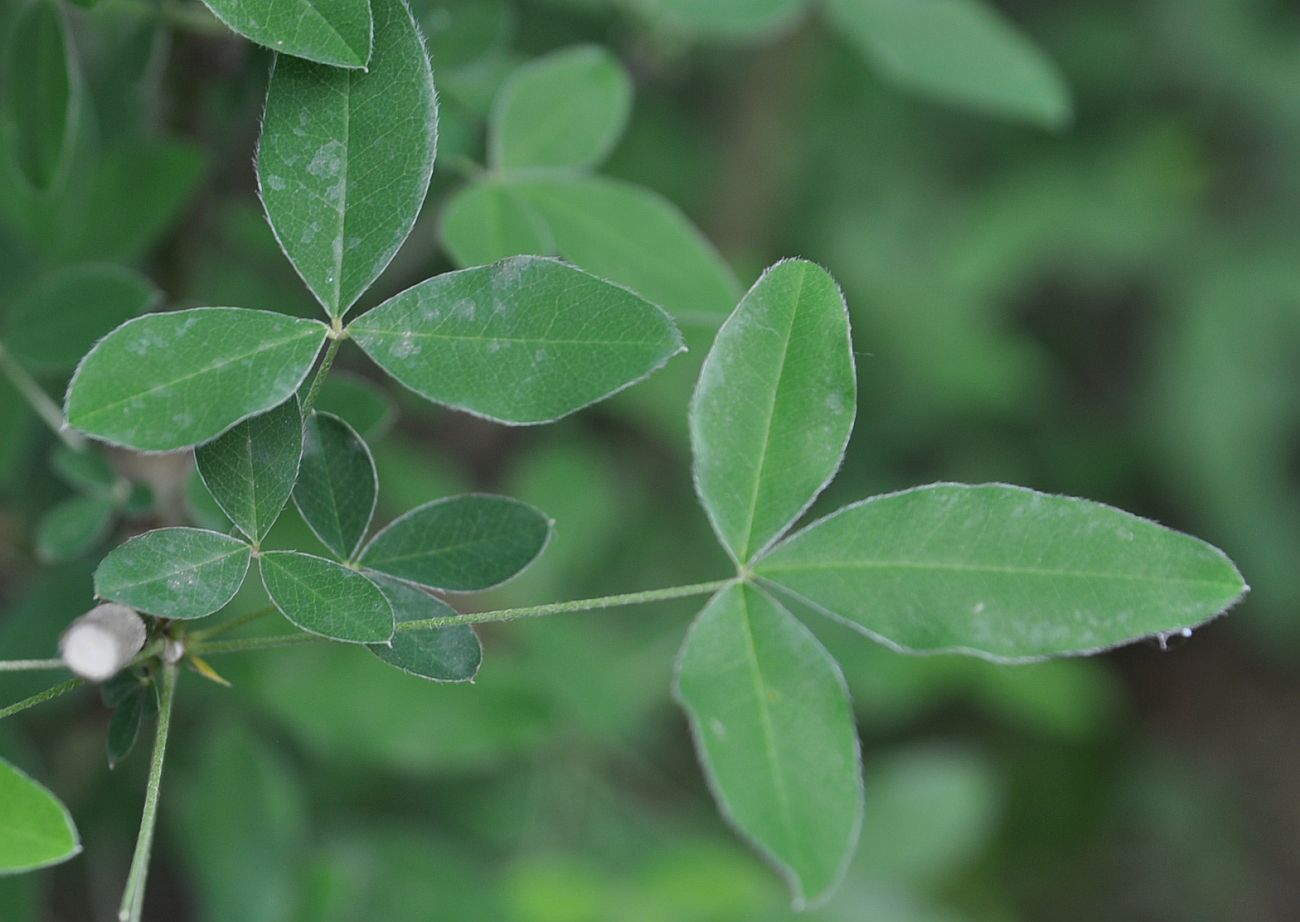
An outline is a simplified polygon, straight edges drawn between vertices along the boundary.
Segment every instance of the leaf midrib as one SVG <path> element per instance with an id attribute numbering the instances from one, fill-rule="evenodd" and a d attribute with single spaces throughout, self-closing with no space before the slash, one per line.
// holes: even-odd
<path id="1" fill-rule="evenodd" d="M 823 561 L 810 563 L 765 565 L 761 562 L 753 569 L 762 576 L 775 573 L 820 570 L 855 569 L 886 570 L 934 570 L 944 572 L 973 572 L 1013 576 L 1094 579 L 1136 582 L 1212 585 L 1229 587 L 1234 584 L 1219 580 L 1193 577 L 1177 577 L 1080 570 L 1053 569 L 1008 565 L 965 564 L 949 562 L 905 561 Z"/>
<path id="2" fill-rule="evenodd" d="M 187 566 L 131 583 L 120 583 L 107 586 L 105 591 L 117 593 L 173 578 L 179 575 L 197 571 L 221 562 L 236 555 L 251 550 L 248 546 L 239 541 L 240 546 L 207 559 L 188 564 Z"/>

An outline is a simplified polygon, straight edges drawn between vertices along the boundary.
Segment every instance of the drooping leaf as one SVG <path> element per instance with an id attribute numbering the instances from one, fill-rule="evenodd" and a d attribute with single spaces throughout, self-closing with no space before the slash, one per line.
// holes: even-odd
<path id="1" fill-rule="evenodd" d="M 40 366 L 71 369 L 99 339 L 124 322 L 155 307 L 161 299 L 161 293 L 147 278 L 126 267 L 110 264 L 88 263 L 61 268 L 43 277 L 12 304 L 6 324 L 5 344 L 16 356 Z"/>
<path id="2" fill-rule="evenodd" d="M 267 412 L 243 421 L 220 437 L 195 450 L 196 468 L 210 494 L 226 515 L 255 543 L 263 539 L 278 518 L 294 489 L 303 447 L 303 425 L 296 397 L 291 398 Z"/>
<path id="3" fill-rule="evenodd" d="M 444 216 L 443 236 L 453 257 L 462 265 L 480 264 L 527 253 L 555 253 L 597 276 L 625 285 L 685 322 L 715 323 L 734 307 L 741 293 L 734 275 L 711 244 L 672 203 L 652 191 L 623 182 L 599 177 L 552 176 L 484 182 L 468 186 L 450 203 Z"/>
<path id="4" fill-rule="evenodd" d="M 377 473 L 369 448 L 353 428 L 337 417 L 326 413 L 315 412 L 305 424 L 301 469 L 292 497 L 305 522 L 322 542 L 341 559 L 351 559 L 365 536 L 375 509 L 378 491 Z"/>
<path id="5" fill-rule="evenodd" d="M 174 619 L 195 619 L 214 613 L 230 602 L 242 585 L 249 565 L 251 548 L 239 539 L 204 529 L 178 527 L 158 529 L 136 536 L 110 552 L 100 564 L 95 574 L 95 592 L 99 597 L 126 605 L 146 613 Z"/>
<path id="6" fill-rule="evenodd" d="M 1052 63 L 1021 31 L 983 0 L 828 0 L 830 21 L 873 64 L 897 84 L 944 101 L 993 114 L 1059 129 L 1072 117 L 1069 92 Z"/>
<path id="7" fill-rule="evenodd" d="M 589 168 L 602 162 L 622 134 L 632 105 L 631 79 L 616 58 L 599 46 L 580 46 L 554 52 L 520 67 L 499 91 L 490 116 L 489 155 L 493 166 L 504 170 L 544 167 Z"/>
<path id="8" fill-rule="evenodd" d="M 313 363 L 328 330 L 322 323 L 261 311 L 233 308 L 200 308 L 141 317 L 124 324 L 98 343 L 78 367 L 67 392 L 66 413 L 70 425 L 100 440 L 143 451 L 171 451 L 211 440 L 242 420 L 280 405 L 297 390 Z"/>
<path id="9" fill-rule="evenodd" d="M 552 421 L 621 390 L 656 370 L 681 349 L 681 337 L 666 313 L 631 292 L 553 259 L 520 257 L 493 265 L 440 275 L 403 292 L 352 322 L 351 337 L 386 371 L 404 385 L 431 400 L 505 423 L 526 424 Z"/>
<path id="10" fill-rule="evenodd" d="M 692 35 L 723 39 L 751 39 L 768 35 L 793 22 L 806 5 L 806 0 L 707 0 L 633 0 L 634 6 L 669 27 Z"/>
<path id="11" fill-rule="evenodd" d="M 59 446 L 51 457 L 51 470 L 71 487 L 105 496 L 113 490 L 117 482 L 117 476 L 103 455 L 93 450 L 75 451 L 65 446 Z"/>
<path id="12" fill-rule="evenodd" d="M 316 403 L 317 410 L 330 413 L 348 423 L 362 438 L 373 439 L 383 435 L 390 427 L 396 414 L 396 408 L 391 398 L 375 384 L 361 377 L 335 371 L 325 381 L 319 393 Z"/>
<path id="13" fill-rule="evenodd" d="M 371 645 L 370 650 L 383 661 L 409 674 L 438 682 L 463 682 L 472 680 L 477 673 L 482 660 L 482 648 L 477 636 L 470 625 L 456 625 L 448 627 L 395 632 L 390 646 L 381 644 Z M 407 622 L 454 616 L 458 613 L 445 603 L 423 591 L 391 578 L 372 574 L 372 580 L 383 592 L 392 607 L 397 625 Z"/>
<path id="14" fill-rule="evenodd" d="M 150 690 L 137 684 L 135 690 L 118 703 L 110 719 L 106 736 L 106 754 L 109 768 L 113 769 L 127 757 L 134 747 L 138 737 L 145 710 L 146 696 L 153 694 Z"/>
<path id="15" fill-rule="evenodd" d="M 431 68 L 423 42 L 403 0 L 373 0 L 374 47 L 367 71 L 343 70 L 284 56 L 277 58 L 271 80 L 257 158 L 258 184 L 270 224 L 290 261 L 331 317 L 341 318 L 389 263 L 409 233 L 423 203 L 433 169 L 437 130 L 437 112 Z"/>
<path id="16" fill-rule="evenodd" d="M 450 256 L 461 267 L 484 265 L 518 255 L 554 255 L 556 251 L 554 240 L 544 218 L 508 181 L 486 180 L 471 183 L 460 189 L 443 210 L 441 228 L 443 242 Z"/>
<path id="17" fill-rule="evenodd" d="M 782 542 L 753 566 L 756 574 L 889 645 L 911 651 L 954 651 L 1011 661 L 1096 652 L 1145 637 L 1187 631 L 1218 615 L 1242 597 L 1247 589 L 1235 567 L 1219 550 L 1199 540 L 1122 511 L 1098 503 L 1003 485 L 937 484 L 864 500 L 822 519 Z"/>
<path id="18" fill-rule="evenodd" d="M 271 600 L 283 615 L 302 630 L 343 642 L 362 643 L 387 643 L 394 634 L 394 613 L 383 592 L 363 574 L 326 559 L 291 551 L 277 551 L 262 554 L 260 561 L 263 583 Z"/>
<path id="19" fill-rule="evenodd" d="M 0 874 L 23 872 L 49 866 L 69 859 L 81 851 L 79 836 L 67 809 L 51 792 L 5 760 L 0 759 L 0 815 L 5 819 L 0 825 Z"/>
<path id="20" fill-rule="evenodd" d="M 695 486 L 718 536 L 739 563 L 746 563 L 777 537 L 811 504 L 837 471 L 852 428 L 856 405 L 856 385 L 847 308 L 835 281 L 820 267 L 798 259 L 774 265 L 754 286 L 720 330 L 703 367 L 690 411 Z"/>
<path id="21" fill-rule="evenodd" d="M 13 22 L 5 45 L 3 78 L 0 82 L 4 97 L 0 125 L 7 123 L 7 133 L 10 159 L 29 184 L 39 190 L 49 189 L 62 181 L 70 164 L 81 101 L 82 86 L 70 34 L 61 6 L 53 0 L 32 0 L 24 5 Z"/>
<path id="22" fill-rule="evenodd" d="M 797 908 L 819 903 L 838 883 L 852 854 L 861 828 L 863 801 L 859 747 L 846 687 L 837 665 L 812 634 L 788 612 L 757 587 L 741 584 L 724 589 L 704 609 L 690 630 L 679 659 L 675 694 L 689 715 L 698 752 L 725 817 L 777 865 L 790 884 Z"/>
<path id="23" fill-rule="evenodd" d="M 360 556 L 360 562 L 366 568 L 422 586 L 458 592 L 478 591 L 493 587 L 516 575 L 542 552 L 550 534 L 551 522 L 538 509 L 507 497 L 472 494 L 431 502 L 404 514 L 374 536 Z"/>
<path id="24" fill-rule="evenodd" d="M 114 503 L 110 497 L 103 495 L 78 495 L 64 500 L 49 510 L 38 523 L 35 544 L 38 557 L 45 562 L 59 562 L 71 560 L 89 552 L 107 537 L 113 521 Z"/>
<path id="25" fill-rule="evenodd" d="M 205 5 L 229 28 L 252 41 L 284 54 L 342 68 L 362 68 L 370 58 L 372 34 L 369 0 L 204 0 Z"/>

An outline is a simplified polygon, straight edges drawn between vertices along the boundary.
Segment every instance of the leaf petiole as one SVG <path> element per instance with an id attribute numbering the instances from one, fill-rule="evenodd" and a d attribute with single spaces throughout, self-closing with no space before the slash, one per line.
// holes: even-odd
<path id="1" fill-rule="evenodd" d="M 23 366 L 12 357 L 1 342 L 0 344 L 0 369 L 43 421 L 68 448 L 77 452 L 85 451 L 87 444 L 80 434 L 69 428 L 61 408 L 32 377 Z"/>

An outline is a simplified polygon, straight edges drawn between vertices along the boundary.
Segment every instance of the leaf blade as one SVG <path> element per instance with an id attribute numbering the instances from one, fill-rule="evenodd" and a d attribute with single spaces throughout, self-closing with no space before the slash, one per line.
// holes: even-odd
<path id="1" fill-rule="evenodd" d="M 859 748 L 846 687 L 835 662 L 807 629 L 770 597 L 752 585 L 738 583 L 717 593 L 692 625 L 679 656 L 674 695 L 689 715 L 696 747 L 724 816 L 780 869 L 793 890 L 796 908 L 817 904 L 831 892 L 844 873 L 860 832 L 863 800 Z"/>
<path id="2" fill-rule="evenodd" d="M 691 405 L 690 418 L 696 491 L 720 540 L 739 563 L 746 563 L 777 538 L 816 498 L 838 470 L 853 424 L 856 408 L 856 383 L 847 307 L 835 282 L 823 269 L 803 260 L 786 260 L 769 269 L 752 288 L 721 329 L 705 361 Z"/>
<path id="3" fill-rule="evenodd" d="M 451 683 L 472 681 L 482 663 L 482 648 L 477 636 L 470 625 L 455 625 L 450 627 L 408 631 L 396 630 L 390 645 L 376 644 L 370 646 L 371 652 L 384 662 L 408 674 L 431 681 Z M 382 591 L 392 606 L 398 627 L 405 622 L 455 616 L 457 612 L 445 603 L 421 590 L 395 579 L 371 573 L 370 578 Z"/>
<path id="4" fill-rule="evenodd" d="M 65 806 L 46 788 L 4 759 L 0 759 L 0 812 L 7 820 L 0 828 L 0 874 L 24 872 L 46 867 L 65 861 L 81 852 L 81 843 L 75 826 Z"/>
<path id="5" fill-rule="evenodd" d="M 266 312 L 237 308 L 213 307 L 147 315 L 125 323 L 99 342 L 81 362 L 69 386 L 64 409 L 70 425 L 96 439 L 142 451 L 174 451 L 210 440 L 245 419 L 283 403 L 299 387 L 312 365 L 328 330 L 322 323 Z"/>
<path id="6" fill-rule="evenodd" d="M 303 631 L 347 643 L 387 643 L 394 635 L 394 615 L 391 606 L 379 588 L 361 573 L 325 559 L 293 551 L 275 551 L 262 554 L 259 560 L 263 584 L 274 605 L 290 621 Z"/>
<path id="7" fill-rule="evenodd" d="M 680 334 L 666 313 L 631 292 L 553 259 L 522 257 L 487 266 L 447 273 L 413 287 L 358 318 L 349 327 L 350 335 L 366 353 L 399 382 L 427 399 L 507 424 L 533 424 L 555 420 L 630 386 L 658 369 L 682 348 Z"/>
<path id="8" fill-rule="evenodd" d="M 311 530 L 327 548 L 344 560 L 351 559 L 365 536 L 376 506 L 378 491 L 377 471 L 369 447 L 350 425 L 332 414 L 314 412 L 304 425 L 302 461 L 297 483 L 293 490 L 294 503 Z"/>
<path id="9" fill-rule="evenodd" d="M 99 565 L 94 578 L 96 595 L 146 613 L 174 619 L 186 620 L 204 617 L 217 611 L 230 602 L 243 584 L 251 556 L 251 548 L 239 539 L 204 529 L 177 527 L 153 530 L 134 537 L 110 552 Z"/>
<path id="10" fill-rule="evenodd" d="M 82 84 L 68 25 L 61 6 L 51 0 L 38 0 L 24 6 L 13 23 L 5 44 L 4 115 L 12 127 L 11 158 L 25 180 L 37 190 L 47 190 L 60 184 L 69 171 L 81 104 Z"/>
<path id="11" fill-rule="evenodd" d="M 362 565 L 382 574 L 425 587 L 460 592 L 470 592 L 493 588 L 518 574 L 541 553 L 550 537 L 551 523 L 540 511 L 522 502 L 505 497 L 480 494 L 469 494 L 426 503 L 398 518 L 374 536 L 359 556 Z"/>
<path id="12" fill-rule="evenodd" d="M 249 40 L 275 51 L 327 65 L 345 68 L 360 68 L 365 66 L 371 54 L 372 26 L 369 3 L 365 0 L 240 0 L 204 0 L 205 5 L 226 26 Z"/>
<path id="13" fill-rule="evenodd" d="M 917 652 L 963 652 L 999 661 L 1028 661 L 1048 656 L 1092 653 L 1151 636 L 1193 629 L 1231 606 L 1248 591 L 1238 572 L 1222 552 L 1194 538 L 1102 504 L 1003 485 L 937 484 L 876 497 L 841 509 L 782 542 L 754 565 L 758 576 L 892 647 Z M 1069 585 L 1071 602 L 1061 602 L 1061 585 Z M 1043 610 L 1060 613 L 1044 619 Z"/>
<path id="14" fill-rule="evenodd" d="M 385 268 L 408 236 L 425 198 L 433 168 L 437 135 L 437 105 L 427 52 L 411 14 L 402 0 L 373 0 L 374 46 L 367 72 L 347 71 L 293 58 L 279 57 L 273 69 L 257 156 L 258 187 L 269 222 L 287 257 L 331 318 L 340 319 Z"/>

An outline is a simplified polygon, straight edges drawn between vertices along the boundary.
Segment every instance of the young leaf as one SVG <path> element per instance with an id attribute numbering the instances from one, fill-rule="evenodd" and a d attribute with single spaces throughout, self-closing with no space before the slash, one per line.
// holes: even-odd
<path id="1" fill-rule="evenodd" d="M 254 42 L 282 53 L 336 67 L 362 68 L 370 58 L 372 25 L 368 0 L 203 0 L 217 18 L 234 31 Z"/>
<path id="2" fill-rule="evenodd" d="M 328 330 L 322 323 L 261 311 L 233 308 L 202 308 L 144 316 L 120 326 L 97 344 L 83 360 L 70 383 L 66 401 L 66 415 L 70 425 L 98 439 L 142 451 L 171 451 L 208 441 L 244 419 L 275 407 L 296 391 L 312 365 Z"/>
<path id="3" fill-rule="evenodd" d="M 5 760 L 0 759 L 0 815 L 5 819 L 0 825 L 0 874 L 9 874 L 33 870 L 60 863 L 81 852 L 79 836 L 67 809 L 51 792 Z"/>
<path id="4" fill-rule="evenodd" d="M 753 287 L 721 329 L 703 367 L 691 407 L 690 418 L 696 489 L 718 536 L 739 563 L 747 563 L 791 524 L 812 502 L 837 471 L 852 427 L 856 405 L 856 386 L 847 308 L 835 282 L 822 268 L 798 259 L 774 265 Z"/>
<path id="5" fill-rule="evenodd" d="M 373 0 L 374 47 L 367 71 L 348 71 L 283 56 L 276 60 L 269 88 L 257 162 L 259 188 L 270 224 L 290 261 L 331 317 L 340 319 L 389 263 L 409 233 L 424 201 L 433 168 L 437 129 L 437 110 L 431 69 L 423 41 L 403 0 Z"/>
<path id="6" fill-rule="evenodd" d="M 890 79 L 903 86 L 947 102 L 1014 119 L 1019 119 L 1052 128 L 1062 127 L 1072 117 L 1069 92 L 1050 60 L 1013 25 L 982 0 L 828 0 L 831 23 Z"/>
<path id="7" fill-rule="evenodd" d="M 451 591 L 468 592 L 488 589 L 515 576 L 540 554 L 549 538 L 551 523 L 541 512 L 531 506 L 506 497 L 472 494 L 434 501 L 404 514 L 374 536 L 359 557 L 363 567 L 418 585 Z"/>
<path id="8" fill-rule="evenodd" d="M 597 46 L 580 46 L 555 52 L 520 67 L 499 91 L 490 116 L 490 161 L 498 169 L 546 167 L 591 168 L 603 161 L 622 134 L 633 102 L 631 80 L 619 62 L 606 50 Z"/>
<path id="9" fill-rule="evenodd" d="M 276 408 L 242 422 L 217 439 L 195 450 L 196 468 L 209 492 L 225 514 L 255 543 L 260 542 L 275 523 L 293 491 L 303 450 L 303 424 L 296 397 L 291 397 Z"/>
<path id="10" fill-rule="evenodd" d="M 751 39 L 768 35 L 791 23 L 806 6 L 806 0 L 707 0 L 634 0 L 635 5 L 667 26 L 690 34 L 723 39 Z"/>
<path id="11" fill-rule="evenodd" d="M 98 495 L 107 495 L 112 492 L 118 481 L 117 476 L 103 455 L 93 450 L 76 451 L 61 445 L 51 456 L 51 469 L 57 476 L 74 489 L 85 490 Z"/>
<path id="12" fill-rule="evenodd" d="M 294 502 L 305 521 L 320 541 L 342 560 L 351 559 L 365 536 L 375 509 L 378 490 L 377 474 L 369 448 L 353 428 L 334 415 L 316 412 L 305 424 L 301 469 L 293 495 Z"/>
<path id="13" fill-rule="evenodd" d="M 473 182 L 460 189 L 443 209 L 441 223 L 441 235 L 446 250 L 457 265 L 467 267 L 492 263 L 509 257 L 523 255 L 554 255 L 557 251 L 547 223 L 538 210 L 529 203 L 511 183 L 495 180 Z"/>
<path id="14" fill-rule="evenodd" d="M 969 653 L 1004 662 L 1097 652 L 1151 635 L 1162 636 L 1194 628 L 1231 607 L 1248 590 L 1236 568 L 1219 550 L 1192 537 L 1102 504 L 1003 485 L 938 484 L 872 498 L 844 508 L 785 540 L 753 566 L 759 576 L 888 645 L 908 651 Z"/>
<path id="15" fill-rule="evenodd" d="M 44 514 L 37 527 L 35 543 L 37 557 L 46 562 L 60 562 L 74 559 L 90 551 L 106 538 L 112 524 L 115 505 L 111 497 L 103 495 L 79 495 L 64 500 Z"/>
<path id="16" fill-rule="evenodd" d="M 136 743 L 144 714 L 146 698 L 152 691 L 137 684 L 134 692 L 118 703 L 110 719 L 106 737 L 106 754 L 109 768 L 113 769 L 127 757 Z"/>
<path id="17" fill-rule="evenodd" d="M 693 624 L 679 657 L 675 694 L 690 718 L 697 749 L 725 817 L 775 863 L 791 885 L 797 908 L 814 905 L 827 896 L 842 877 L 861 830 L 863 799 L 859 747 L 847 690 L 837 665 L 812 634 L 778 603 L 752 585 L 734 585 L 715 596 Z"/>
<path id="18" fill-rule="evenodd" d="M 470 625 L 456 625 L 451 627 L 395 632 L 391 645 L 375 644 L 370 647 L 371 651 L 383 661 L 411 675 L 439 682 L 463 682 L 472 680 L 477 673 L 482 660 L 482 649 L 477 636 Z M 457 615 L 454 609 L 423 591 L 391 578 L 371 574 L 371 578 L 384 594 L 392 607 L 397 624 Z"/>
<path id="19" fill-rule="evenodd" d="M 0 123 L 8 122 L 12 148 L 10 156 L 23 177 L 36 189 L 46 190 L 61 182 L 69 168 L 79 114 L 82 88 L 71 38 L 61 6 L 53 0 L 31 0 L 21 10 L 13 21 L 5 48 L 1 86 L 4 92 Z"/>
<path id="20" fill-rule="evenodd" d="M 134 537 L 107 554 L 94 574 L 96 596 L 151 614 L 174 619 L 195 619 L 214 613 L 230 602 L 243 584 L 251 555 L 251 548 L 239 539 L 203 529 L 177 527 L 158 529 Z"/>
<path id="21" fill-rule="evenodd" d="M 598 276 L 626 285 L 680 318 L 714 324 L 735 305 L 741 290 L 734 274 L 713 245 L 673 203 L 649 189 L 602 177 L 554 177 L 522 180 L 515 185 L 543 217 L 561 255 Z"/>
<path id="22" fill-rule="evenodd" d="M 552 421 L 623 389 L 652 373 L 682 348 L 681 337 L 667 314 L 635 294 L 554 259 L 519 257 L 493 265 L 440 275 L 405 291 L 357 319 L 349 328 L 353 339 L 390 375 L 425 398 L 511 425 Z"/>
<path id="23" fill-rule="evenodd" d="M 128 268 L 110 264 L 89 263 L 65 267 L 46 275 L 13 303 L 6 323 L 5 344 L 17 357 L 41 366 L 71 370 L 99 339 L 124 322 L 156 307 L 162 294 L 147 278 Z"/>
<path id="24" fill-rule="evenodd" d="M 304 631 L 344 642 L 361 643 L 387 643 L 394 635 L 394 613 L 384 593 L 363 574 L 331 561 L 298 552 L 277 551 L 262 554 L 260 561 L 263 583 L 272 602 L 287 619 Z"/>

